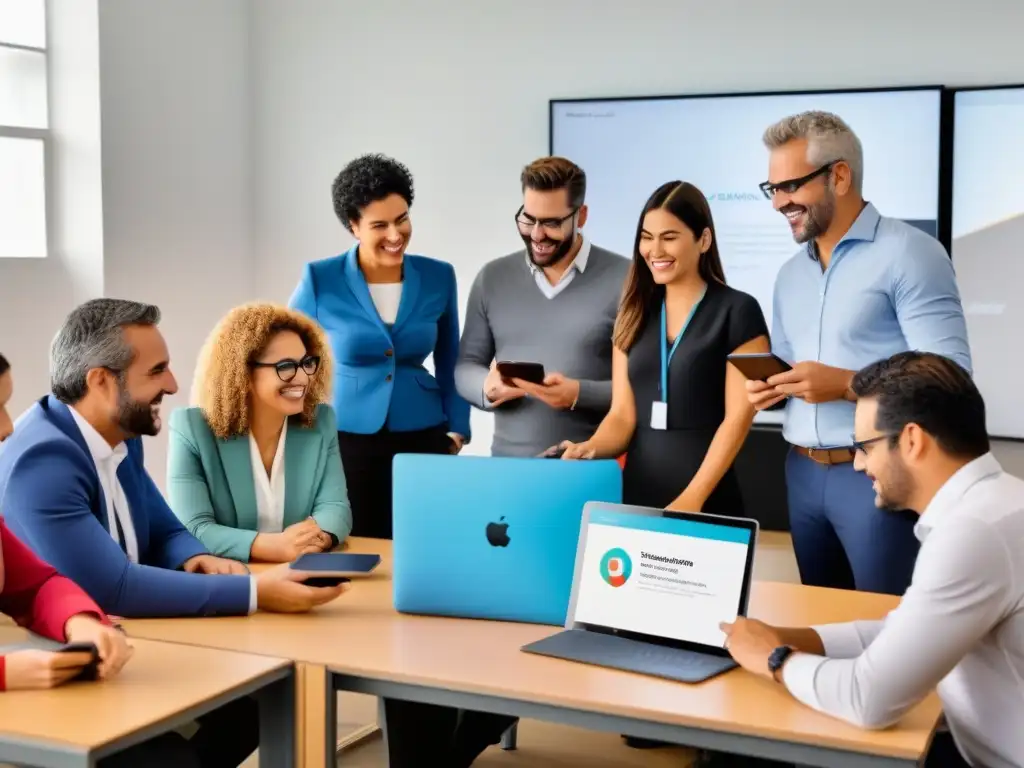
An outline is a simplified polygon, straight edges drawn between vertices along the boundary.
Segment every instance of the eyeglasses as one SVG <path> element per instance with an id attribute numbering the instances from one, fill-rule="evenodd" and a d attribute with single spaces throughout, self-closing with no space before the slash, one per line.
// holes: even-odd
<path id="1" fill-rule="evenodd" d="M 536 226 L 540 226 L 547 233 L 558 234 L 562 232 L 565 222 L 572 218 L 578 212 L 579 208 L 575 208 L 568 214 L 560 218 L 553 218 L 537 219 L 524 212 L 524 207 L 520 207 L 516 214 L 515 220 L 519 231 L 522 235 L 527 235 L 531 234 Z"/>
<path id="2" fill-rule="evenodd" d="M 853 441 L 852 446 L 855 453 L 859 453 L 865 455 L 867 454 L 866 448 L 871 445 L 891 437 L 889 434 L 884 434 L 858 441 Z"/>
<path id="3" fill-rule="evenodd" d="M 781 191 L 786 194 L 793 194 L 809 182 L 819 176 L 827 175 L 836 164 L 842 160 L 836 160 L 822 166 L 816 170 L 802 177 L 787 180 L 775 183 L 766 181 L 759 184 L 759 188 L 767 199 L 771 200 L 777 191 Z"/>
<path id="4" fill-rule="evenodd" d="M 280 380 L 284 382 L 293 381 L 300 367 L 308 376 L 313 376 L 318 371 L 321 361 L 319 356 L 307 355 L 300 360 L 286 359 L 275 362 L 252 362 L 251 366 L 255 368 L 274 368 Z"/>

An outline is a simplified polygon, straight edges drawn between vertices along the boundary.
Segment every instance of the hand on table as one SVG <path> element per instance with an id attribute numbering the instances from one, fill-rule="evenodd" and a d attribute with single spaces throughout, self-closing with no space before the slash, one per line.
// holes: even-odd
<path id="1" fill-rule="evenodd" d="M 484 383 L 484 394 L 490 407 L 497 407 L 506 402 L 524 397 L 526 393 L 503 379 L 497 369 L 496 362 L 492 364 Z"/>
<path id="2" fill-rule="evenodd" d="M 292 562 L 303 554 L 321 552 L 331 545 L 331 535 L 322 530 L 313 518 L 309 517 L 286 528 L 279 534 L 271 534 L 275 539 L 279 555 L 278 562 Z"/>
<path id="3" fill-rule="evenodd" d="M 527 395 L 543 402 L 550 407 L 557 410 L 566 410 L 571 408 L 577 403 L 580 390 L 580 384 L 578 380 L 568 378 L 559 373 L 551 373 L 546 376 L 542 384 L 535 384 L 519 379 L 513 379 L 512 384 Z"/>
<path id="4" fill-rule="evenodd" d="M 98 621 L 95 617 L 88 614 L 80 614 L 69 619 L 65 626 L 65 635 L 69 643 L 91 643 L 97 648 L 100 660 L 97 671 L 99 679 L 106 679 L 119 673 L 123 667 L 130 659 L 134 651 L 126 636 L 122 631 Z"/>
<path id="5" fill-rule="evenodd" d="M 559 444 L 558 448 L 563 451 L 561 458 L 564 460 L 586 460 L 593 459 L 597 453 L 590 440 L 578 443 L 574 443 L 570 441 L 564 441 Z"/>
<path id="6" fill-rule="evenodd" d="M 245 565 L 237 561 L 206 554 L 201 554 L 188 559 L 182 566 L 183 570 L 190 573 L 218 575 L 246 575 L 250 572 Z"/>
<path id="7" fill-rule="evenodd" d="M 774 628 L 760 621 L 738 616 L 734 623 L 720 623 L 720 628 L 727 636 L 725 647 L 736 662 L 745 669 L 768 679 L 775 679 L 768 667 L 769 658 L 775 649 L 785 644 L 779 632 Z"/>
<path id="8" fill-rule="evenodd" d="M 286 563 L 260 573 L 257 579 L 257 605 L 260 610 L 283 613 L 301 613 L 328 602 L 340 596 L 348 587 L 347 583 L 331 587 L 310 587 L 300 582 L 316 575 L 293 569 Z"/>

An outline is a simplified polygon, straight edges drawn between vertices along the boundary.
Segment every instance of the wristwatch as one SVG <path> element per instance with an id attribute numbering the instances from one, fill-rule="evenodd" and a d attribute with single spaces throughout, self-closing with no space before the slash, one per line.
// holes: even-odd
<path id="1" fill-rule="evenodd" d="M 769 656 L 768 661 L 768 668 L 773 677 L 777 682 L 781 682 L 778 674 L 789 657 L 797 650 L 791 646 L 781 646 L 774 649 Z"/>

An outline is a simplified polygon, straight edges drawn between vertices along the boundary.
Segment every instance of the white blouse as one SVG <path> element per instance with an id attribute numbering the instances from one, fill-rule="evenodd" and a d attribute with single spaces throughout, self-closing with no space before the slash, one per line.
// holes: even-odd
<path id="1" fill-rule="evenodd" d="M 372 283 L 368 284 L 370 294 L 381 320 L 388 325 L 393 325 L 397 317 L 402 294 L 402 282 L 396 283 Z"/>
<path id="2" fill-rule="evenodd" d="M 257 530 L 261 533 L 280 533 L 284 528 L 285 490 L 284 453 L 287 431 L 287 420 L 284 422 L 269 477 L 256 441 L 250 432 L 250 449 L 256 496 L 257 510 Z"/>

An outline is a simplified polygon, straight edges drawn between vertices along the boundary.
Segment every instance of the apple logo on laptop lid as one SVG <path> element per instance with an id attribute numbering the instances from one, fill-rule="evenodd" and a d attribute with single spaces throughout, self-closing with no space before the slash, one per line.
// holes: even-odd
<path id="1" fill-rule="evenodd" d="M 507 547 L 510 542 L 510 538 L 507 532 L 510 524 L 506 522 L 492 522 L 487 524 L 485 534 L 488 542 L 491 546 L 498 547 Z M 504 515 L 500 517 L 500 521 L 505 521 Z"/>

